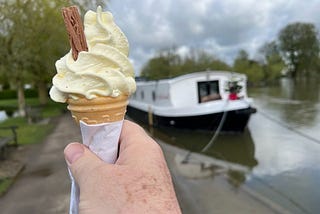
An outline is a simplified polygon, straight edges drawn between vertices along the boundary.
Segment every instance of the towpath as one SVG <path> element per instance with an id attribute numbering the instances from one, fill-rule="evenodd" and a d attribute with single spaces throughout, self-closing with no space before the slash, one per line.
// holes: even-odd
<path id="1" fill-rule="evenodd" d="M 56 127 L 43 143 L 34 147 L 27 160 L 24 169 L 17 178 L 14 184 L 6 194 L 0 198 L 0 211 L 4 214 L 39 213 L 54 214 L 68 212 L 69 200 L 70 183 L 63 155 L 63 150 L 68 142 L 80 141 L 80 134 L 78 126 L 72 120 L 70 116 L 67 114 L 60 117 L 57 121 Z M 171 171 L 179 201 L 183 212 L 188 214 L 201 213 L 279 213 L 279 209 L 275 209 L 269 204 L 249 195 L 245 191 L 232 189 L 222 176 L 214 179 L 210 178 L 195 179 L 191 179 L 182 175 L 177 168 L 175 158 L 177 154 L 183 154 L 186 152 L 176 147 L 169 146 L 160 142 L 166 156 Z"/>

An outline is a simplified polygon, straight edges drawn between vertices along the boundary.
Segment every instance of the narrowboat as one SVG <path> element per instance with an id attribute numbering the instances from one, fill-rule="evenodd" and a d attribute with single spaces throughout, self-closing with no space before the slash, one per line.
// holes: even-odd
<path id="1" fill-rule="evenodd" d="M 154 126 L 162 126 L 189 129 L 216 130 L 220 127 L 219 131 L 226 132 L 243 132 L 247 125 L 251 114 L 256 112 L 256 108 L 252 107 L 253 99 L 248 97 L 247 92 L 247 79 L 246 75 L 234 72 L 224 71 L 202 71 L 188 74 L 169 79 L 153 81 L 137 80 L 137 91 L 131 96 L 127 110 L 127 115 L 134 120 Z"/>

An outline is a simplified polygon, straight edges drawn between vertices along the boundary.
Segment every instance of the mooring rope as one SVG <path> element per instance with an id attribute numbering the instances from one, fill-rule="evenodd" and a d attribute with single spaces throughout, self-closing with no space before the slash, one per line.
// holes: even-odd
<path id="1" fill-rule="evenodd" d="M 201 150 L 202 153 L 206 152 L 213 144 L 220 133 L 224 124 L 228 113 L 227 108 L 228 102 L 229 104 L 229 99 L 227 99 L 224 106 L 223 105 L 223 109 L 222 107 L 223 113 L 221 119 L 217 128 L 214 133 L 213 137 L 210 140 Z M 185 157 L 182 161 L 182 163 L 188 163 L 192 152 L 189 150 Z"/>
<path id="2" fill-rule="evenodd" d="M 212 146 L 217 137 L 220 133 L 225 122 L 227 114 L 228 114 L 227 108 L 228 102 L 229 104 L 229 100 L 228 98 L 223 108 L 223 114 L 218 126 L 213 136 L 209 142 L 208 142 L 206 146 L 205 145 L 201 151 L 202 152 L 204 153 L 205 152 Z"/>

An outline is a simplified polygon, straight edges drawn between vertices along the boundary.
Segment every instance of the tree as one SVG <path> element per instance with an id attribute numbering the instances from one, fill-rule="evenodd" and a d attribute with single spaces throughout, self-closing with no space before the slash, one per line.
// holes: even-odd
<path id="1" fill-rule="evenodd" d="M 32 80 L 38 89 L 39 98 L 40 104 L 46 104 L 48 96 L 47 83 L 51 82 L 51 79 L 55 69 L 54 65 L 56 60 L 60 58 L 65 53 L 70 49 L 67 40 L 67 34 L 61 14 L 61 7 L 68 6 L 65 1 L 59 0 L 54 1 L 46 0 L 33 0 L 30 4 L 25 4 L 24 9 L 26 15 L 31 21 L 26 23 L 26 26 L 29 31 L 28 36 L 30 36 L 29 41 L 33 53 L 28 56 L 32 57 L 29 60 L 28 70 Z M 83 11 L 81 14 L 83 15 L 85 10 L 89 8 L 95 9 L 96 5 L 104 5 L 102 1 L 97 0 L 95 1 L 81 1 L 78 3 L 71 1 L 75 4 L 78 5 L 79 9 Z M 35 36 L 37 36 L 37 41 L 33 40 Z M 53 23 L 49 25 L 48 23 Z"/>
<path id="2" fill-rule="evenodd" d="M 25 116 L 24 108 L 25 110 L 24 83 L 33 83 L 39 87 L 40 104 L 46 104 L 47 98 L 47 84 L 54 72 L 54 61 L 60 56 L 67 51 L 67 40 L 66 33 L 62 31 L 63 21 L 61 17 L 61 7 L 66 6 L 66 2 L 62 1 L 36 0 L 14 0 L 10 1 L 0 1 L 1 24 L 0 27 L 1 37 L 1 46 L 4 47 L 1 52 L 2 70 L 5 74 L 13 86 L 17 89 L 20 116 Z"/>
<path id="3" fill-rule="evenodd" d="M 48 93 L 47 86 L 55 72 L 55 61 L 68 51 L 69 47 L 66 32 L 61 14 L 61 8 L 66 4 L 61 1 L 56 1 L 54 5 L 51 0 L 34 0 L 32 4 L 25 6 L 25 13 L 33 20 L 25 24 L 25 25 L 29 31 L 26 36 L 28 40 L 30 51 L 28 62 L 30 62 L 25 65 L 28 71 L 29 81 L 33 82 L 36 87 L 37 85 L 40 104 L 47 104 Z M 38 38 L 35 41 L 34 37 Z M 53 23 L 49 25 L 46 23 Z"/>
<path id="4" fill-rule="evenodd" d="M 295 78 L 299 75 L 301 76 L 304 74 L 309 75 L 312 69 L 315 65 L 318 59 L 319 55 L 319 42 L 317 36 L 317 31 L 314 24 L 308 23 L 302 23 L 298 22 L 296 23 L 290 24 L 283 28 L 278 35 L 279 45 L 280 50 L 290 69 L 289 71 L 291 76 Z"/>
<path id="5" fill-rule="evenodd" d="M 25 65 L 27 61 L 28 50 L 24 47 L 27 41 L 23 39 L 24 37 L 24 32 L 25 28 L 22 28 L 21 24 L 26 20 L 26 16 L 21 15 L 24 11 L 24 4 L 28 4 L 30 1 L 23 1 L 18 0 L 16 1 L 0 1 L 0 24 L 0 34 L 1 50 L 0 58 L 1 60 L 1 70 L 8 79 L 14 83 L 17 89 L 19 107 L 19 111 L 20 115 L 25 116 L 24 106 L 25 108 L 25 102 L 23 90 L 24 81 L 26 74 Z"/>
<path id="6" fill-rule="evenodd" d="M 195 61 L 196 63 L 196 69 L 197 71 L 212 70 L 230 70 L 230 66 L 226 64 L 226 63 L 212 55 L 204 51 L 201 51 L 201 50 L 197 52 Z"/>
<path id="7" fill-rule="evenodd" d="M 233 67 L 233 70 L 237 72 L 244 73 L 248 70 L 250 62 L 249 64 L 249 62 L 248 53 L 244 50 L 240 50 L 238 53 L 237 57 L 235 59 Z"/>
<path id="8" fill-rule="evenodd" d="M 146 65 L 142 68 L 141 76 L 146 78 L 149 79 L 160 79 L 169 78 L 173 76 L 173 73 L 177 73 L 177 65 L 180 64 L 180 60 L 181 62 L 180 56 L 175 53 L 176 52 L 175 48 L 170 48 L 172 49 L 168 49 L 160 51 L 157 56 L 156 56 L 148 61 Z"/>
<path id="9" fill-rule="evenodd" d="M 146 65 L 142 68 L 141 76 L 150 79 L 158 79 L 169 78 L 178 76 L 194 72 L 204 71 L 209 69 L 212 70 L 230 70 L 230 66 L 229 66 L 224 62 L 218 59 L 212 55 L 204 51 L 200 50 L 191 50 L 189 54 L 183 57 L 178 54 L 177 53 L 175 48 L 165 50 L 161 51 L 157 56 L 149 60 Z"/>
<path id="10" fill-rule="evenodd" d="M 248 78 L 248 81 L 253 84 L 257 84 L 263 80 L 264 76 L 262 66 L 257 62 L 253 60 L 250 60 L 248 54 L 245 50 L 240 50 L 234 62 L 233 69 L 235 71 L 241 73 L 246 74 Z"/>
<path id="11" fill-rule="evenodd" d="M 259 52 L 263 54 L 264 58 L 264 71 L 265 75 L 264 79 L 267 81 L 272 81 L 281 76 L 281 72 L 285 67 L 284 61 L 283 60 L 280 54 L 279 48 L 276 42 L 272 41 L 273 42 L 265 43 L 259 50 Z"/>
<path id="12" fill-rule="evenodd" d="M 79 3 L 75 3 L 75 1 L 55 0 L 56 1 L 48 0 L 0 0 L 0 44 L 2 48 L 0 50 L 0 62 L 1 60 L 0 73 L 1 79 L 7 79 L 16 87 L 18 95 L 19 111 L 22 116 L 25 114 L 24 109 L 25 105 L 24 96 L 24 83 L 32 83 L 38 87 L 40 104 L 46 104 L 48 95 L 47 85 L 55 73 L 55 61 L 65 54 L 70 48 L 67 39 L 67 35 L 61 13 L 61 8 L 68 5 L 76 4 L 83 11 L 99 2 L 104 7 L 103 1 L 92 1 L 84 0 Z"/>

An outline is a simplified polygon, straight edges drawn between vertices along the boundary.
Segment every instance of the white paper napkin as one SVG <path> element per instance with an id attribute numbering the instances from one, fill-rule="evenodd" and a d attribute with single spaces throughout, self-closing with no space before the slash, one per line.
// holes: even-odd
<path id="1" fill-rule="evenodd" d="M 121 132 L 123 121 L 93 125 L 89 125 L 80 120 L 80 126 L 82 137 L 83 143 L 92 151 L 96 154 L 103 160 L 108 163 L 115 163 L 117 158 L 119 137 Z M 80 194 L 79 188 L 74 179 L 69 169 L 71 181 L 71 188 L 70 205 L 69 214 L 78 214 L 79 200 L 79 192 Z"/>

